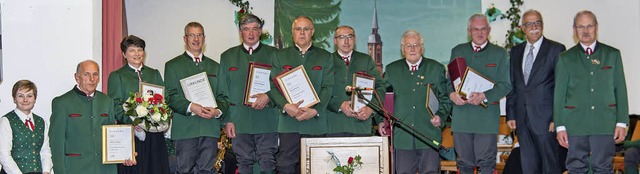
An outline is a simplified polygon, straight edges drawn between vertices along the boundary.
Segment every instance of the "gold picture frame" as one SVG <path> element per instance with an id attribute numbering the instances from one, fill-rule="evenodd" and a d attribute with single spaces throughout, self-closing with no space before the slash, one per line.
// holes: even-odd
<path id="1" fill-rule="evenodd" d="M 152 91 L 154 95 L 155 94 L 159 93 L 163 96 L 165 96 L 164 89 L 165 89 L 164 86 L 162 86 L 154 84 L 143 82 L 139 82 L 139 91 L 141 95 L 144 95 L 145 93 L 149 93 L 149 91 Z"/>
<path id="2" fill-rule="evenodd" d="M 267 92 L 270 88 L 269 74 L 272 69 L 271 65 L 254 62 L 250 62 L 250 64 L 248 70 L 247 81 L 245 82 L 245 86 L 243 104 L 247 106 L 249 106 L 253 103 L 250 98 L 252 89 L 255 90 Z M 267 89 L 254 89 L 253 86 L 255 81 L 254 78 L 265 78 L 267 83 L 268 84 L 262 84 L 262 87 L 267 87 Z M 256 71 L 259 70 L 258 73 L 263 73 L 268 70 L 269 72 L 264 77 L 260 77 L 256 76 Z"/>
<path id="3" fill-rule="evenodd" d="M 115 164 L 124 163 L 125 160 L 129 159 L 135 161 L 135 146 L 133 129 L 133 125 L 102 125 L 102 164 Z"/>
<path id="4" fill-rule="evenodd" d="M 364 87 L 374 89 L 375 85 L 375 77 L 372 76 L 367 74 L 361 73 L 354 73 L 353 75 L 352 82 L 352 86 L 355 87 Z M 354 112 L 358 112 L 360 108 L 364 107 L 367 105 L 363 101 L 358 99 L 359 98 L 356 91 L 352 91 L 351 94 L 351 105 L 352 109 Z M 369 100 L 371 101 L 373 96 L 373 90 L 366 92 L 362 91 L 363 96 Z"/>
<path id="5" fill-rule="evenodd" d="M 320 100 L 317 94 L 315 89 L 310 81 L 308 76 L 302 64 L 297 67 L 285 72 L 278 75 L 275 78 L 278 84 L 278 88 L 281 92 L 287 101 L 291 104 L 295 104 L 303 100 L 303 103 L 299 107 L 307 108 L 312 106 L 320 102 Z"/>
<path id="6" fill-rule="evenodd" d="M 427 84 L 426 100 L 425 105 L 425 106 L 429 113 L 431 117 L 432 119 L 438 111 L 439 109 L 439 101 L 436 94 L 435 93 L 432 88 L 432 84 Z M 436 108 L 431 108 L 434 107 Z"/>
<path id="7" fill-rule="evenodd" d="M 336 166 L 336 160 L 340 161 L 340 165 L 346 165 L 349 157 L 361 156 L 362 166 L 353 173 L 382 174 L 390 174 L 390 168 L 389 143 L 387 137 L 372 136 L 370 137 L 348 137 L 326 138 L 301 138 L 301 174 L 329 173 L 336 173 L 332 171 Z"/>

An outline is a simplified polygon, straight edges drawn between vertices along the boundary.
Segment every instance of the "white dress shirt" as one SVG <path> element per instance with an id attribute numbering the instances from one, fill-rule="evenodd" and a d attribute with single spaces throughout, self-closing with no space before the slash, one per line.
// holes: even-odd
<path id="1" fill-rule="evenodd" d="M 12 148 L 13 144 L 13 139 L 12 130 L 8 118 L 2 117 L 0 120 L 0 163 L 2 164 L 3 168 L 7 174 L 22 174 L 17 164 L 13 159 L 11 155 Z M 40 155 L 42 166 L 43 172 L 51 172 L 52 167 L 51 152 L 49 144 L 49 139 L 48 135 L 49 127 L 49 123 L 45 121 L 44 140 L 40 151 Z M 22 112 L 16 108 L 14 111 L 18 116 L 23 123 L 28 119 L 33 120 L 33 112 L 27 115 Z"/>
<path id="2" fill-rule="evenodd" d="M 541 46 L 542 40 L 545 38 L 543 37 L 542 36 L 539 40 L 534 43 L 533 44 L 534 47 L 533 52 L 533 62 L 535 62 L 536 58 Z M 525 47 L 525 51 L 522 58 L 522 64 L 523 74 L 525 73 L 524 70 L 525 70 L 526 60 L 528 54 L 532 44 L 528 42 L 527 43 Z"/>

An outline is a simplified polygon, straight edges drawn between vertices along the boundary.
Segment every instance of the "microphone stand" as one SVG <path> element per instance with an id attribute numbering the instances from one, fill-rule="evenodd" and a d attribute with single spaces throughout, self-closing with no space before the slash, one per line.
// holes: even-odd
<path id="1" fill-rule="evenodd" d="M 379 106 L 373 103 L 362 94 L 362 90 L 356 90 L 357 96 L 367 102 L 367 106 L 371 107 L 374 110 L 379 113 L 383 113 L 389 120 L 391 130 L 393 130 L 393 122 L 398 123 L 408 128 L 417 134 L 419 138 L 423 138 L 423 140 L 427 140 L 438 147 L 429 146 L 440 153 L 440 156 L 448 160 L 455 160 L 456 156 L 455 155 L 455 150 L 451 148 L 451 149 L 444 147 L 440 142 L 436 141 L 425 135 L 412 126 L 406 123 L 402 120 L 390 113 L 385 110 Z M 393 132 L 390 133 L 393 134 Z"/>

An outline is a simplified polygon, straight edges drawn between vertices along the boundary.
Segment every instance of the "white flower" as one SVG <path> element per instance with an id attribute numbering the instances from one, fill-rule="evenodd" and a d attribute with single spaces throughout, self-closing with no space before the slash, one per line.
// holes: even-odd
<path id="1" fill-rule="evenodd" d="M 137 115 L 138 113 L 139 118 L 140 117 L 148 115 L 148 111 L 147 108 L 141 105 L 139 105 L 135 108 Z"/>
<path id="2" fill-rule="evenodd" d="M 157 112 L 156 112 L 152 115 L 151 116 L 152 120 L 156 122 L 159 122 L 161 118 L 161 114 Z"/>
<path id="3" fill-rule="evenodd" d="M 130 110 L 128 106 L 130 105 L 127 103 L 123 103 L 122 107 L 125 112 Z"/>

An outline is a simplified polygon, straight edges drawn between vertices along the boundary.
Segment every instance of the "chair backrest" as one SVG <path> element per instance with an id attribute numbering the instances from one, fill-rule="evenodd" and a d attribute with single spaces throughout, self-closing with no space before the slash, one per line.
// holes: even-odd
<path id="1" fill-rule="evenodd" d="M 451 131 L 451 127 L 449 125 L 442 130 L 442 146 L 446 147 L 447 148 L 452 148 L 454 147 L 454 143 L 453 136 Z"/>
<path id="2" fill-rule="evenodd" d="M 640 139 L 640 121 L 639 119 L 636 123 L 636 127 L 634 128 L 633 133 L 631 139 L 632 141 Z"/>

